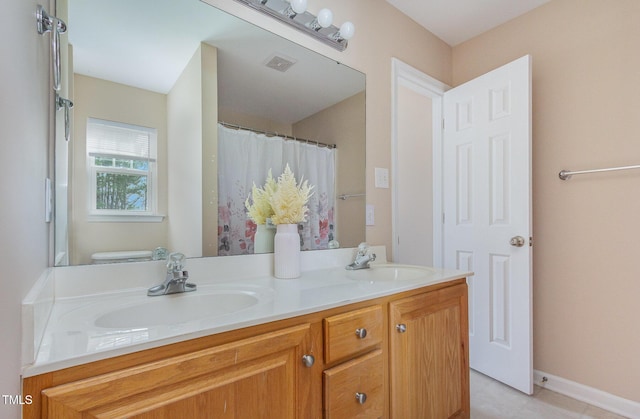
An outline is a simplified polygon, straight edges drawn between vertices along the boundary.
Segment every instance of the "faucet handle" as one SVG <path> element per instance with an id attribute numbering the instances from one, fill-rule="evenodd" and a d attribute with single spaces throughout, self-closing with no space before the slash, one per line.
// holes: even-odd
<path id="1" fill-rule="evenodd" d="M 182 271 L 185 264 L 185 260 L 186 258 L 184 254 L 178 252 L 174 252 L 168 255 L 167 261 L 167 265 L 166 263 L 168 273 L 169 272 L 173 272 Z"/>
<path id="2" fill-rule="evenodd" d="M 358 254 L 363 255 L 365 255 L 369 248 L 369 245 L 365 242 L 361 242 L 358 247 Z"/>
<path id="3" fill-rule="evenodd" d="M 152 260 L 165 260 L 167 259 L 168 251 L 166 248 L 162 247 L 157 247 L 152 253 Z"/>

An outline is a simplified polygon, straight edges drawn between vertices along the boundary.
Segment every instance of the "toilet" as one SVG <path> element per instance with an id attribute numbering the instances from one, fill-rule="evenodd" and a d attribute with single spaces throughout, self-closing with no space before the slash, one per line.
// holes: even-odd
<path id="1" fill-rule="evenodd" d="M 95 253 L 91 255 L 91 259 L 93 264 L 97 264 L 116 263 L 124 262 L 145 261 L 152 260 L 152 251 L 148 251 L 123 251 L 101 252 Z"/>

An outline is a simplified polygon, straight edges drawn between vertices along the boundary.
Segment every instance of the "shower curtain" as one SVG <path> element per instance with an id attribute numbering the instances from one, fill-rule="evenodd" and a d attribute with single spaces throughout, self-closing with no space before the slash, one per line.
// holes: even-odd
<path id="1" fill-rule="evenodd" d="M 253 243 L 256 226 L 246 213 L 245 202 L 250 193 L 254 183 L 260 188 L 264 185 L 269 169 L 276 181 L 288 163 L 298 182 L 302 179 L 306 180 L 315 187 L 308 204 L 307 220 L 298 226 L 302 250 L 326 249 L 336 233 L 334 227 L 335 185 L 335 150 L 294 140 L 286 140 L 281 137 L 265 135 L 246 130 L 228 128 L 218 123 L 218 255 L 254 254 Z"/>

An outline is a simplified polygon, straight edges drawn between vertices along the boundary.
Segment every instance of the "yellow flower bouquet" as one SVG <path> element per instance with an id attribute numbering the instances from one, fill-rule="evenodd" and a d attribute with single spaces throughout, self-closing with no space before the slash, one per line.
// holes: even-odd
<path id="1" fill-rule="evenodd" d="M 297 183 L 294 175 L 287 164 L 284 172 L 279 176 L 275 190 L 270 197 L 270 202 L 273 212 L 271 219 L 274 224 L 295 224 L 305 221 L 308 208 L 306 205 L 312 193 L 313 186 L 309 186 L 306 180 Z"/>
<path id="2" fill-rule="evenodd" d="M 251 196 L 246 199 L 245 204 L 249 218 L 257 225 L 266 224 L 270 217 L 273 224 L 296 224 L 306 220 L 306 214 L 308 210 L 307 203 L 312 193 L 313 186 L 308 185 L 307 180 L 296 183 L 295 177 L 288 164 L 287 164 L 283 173 L 279 176 L 277 182 L 273 177 L 270 169 L 265 184 L 262 188 L 253 185 Z"/>

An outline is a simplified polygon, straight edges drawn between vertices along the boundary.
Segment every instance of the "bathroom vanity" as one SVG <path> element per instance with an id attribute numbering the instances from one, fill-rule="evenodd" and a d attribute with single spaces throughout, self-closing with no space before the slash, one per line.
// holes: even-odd
<path id="1" fill-rule="evenodd" d="M 466 272 L 376 263 L 369 269 L 349 272 L 344 269 L 345 257 L 353 257 L 344 249 L 337 251 L 323 251 L 322 260 L 310 262 L 315 252 L 308 252 L 306 267 L 312 267 L 295 280 L 280 280 L 262 275 L 234 278 L 232 285 L 247 290 L 259 290 L 256 304 L 235 311 L 231 316 L 221 312 L 212 319 L 196 315 L 197 320 L 181 319 L 180 323 L 142 327 L 134 310 L 156 309 L 130 300 L 137 291 L 106 297 L 102 295 L 86 298 L 55 301 L 36 362 L 24 369 L 23 396 L 32 396 L 33 404 L 24 406 L 24 418 L 82 417 L 297 418 L 422 418 L 469 417 L 468 322 Z M 227 295 L 227 300 L 235 301 L 228 281 L 202 285 L 197 292 L 165 300 L 171 304 L 197 295 Z M 129 342 L 102 350 L 95 344 L 97 337 L 118 337 Z M 113 311 L 106 310 L 107 304 L 114 304 Z M 74 320 L 64 321 L 72 311 Z M 127 316 L 119 313 L 132 315 L 127 329 Z M 84 333 L 89 339 L 77 339 Z"/>

